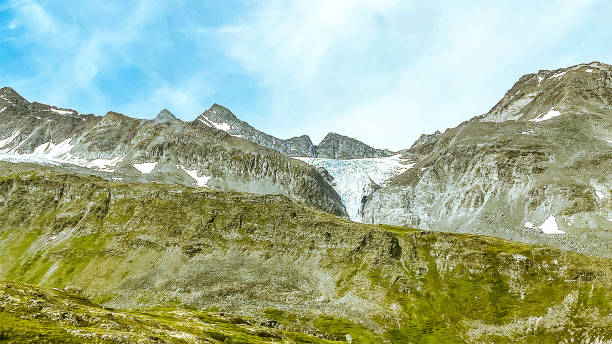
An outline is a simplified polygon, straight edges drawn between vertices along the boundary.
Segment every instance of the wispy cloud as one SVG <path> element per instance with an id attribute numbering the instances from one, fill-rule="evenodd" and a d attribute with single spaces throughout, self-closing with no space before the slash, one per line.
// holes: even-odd
<path id="1" fill-rule="evenodd" d="M 255 10 L 241 22 L 220 31 L 230 55 L 269 89 L 270 110 L 277 119 L 287 119 L 277 127 L 268 124 L 268 129 L 278 132 L 289 126 L 287 122 L 302 118 L 290 134 L 297 134 L 305 127 L 310 128 L 319 139 L 330 129 L 358 137 L 379 146 L 406 147 L 421 133 L 449 127 L 487 110 L 521 74 L 547 67 L 557 67 L 565 52 L 557 47 L 571 31 L 584 24 L 583 13 L 601 1 L 557 1 L 533 4 L 522 2 L 480 2 L 469 7 L 463 2 L 436 1 L 428 2 L 390 1 L 379 2 L 361 1 L 344 1 L 332 2 L 320 0 L 305 2 L 270 1 Z"/>
<path id="2" fill-rule="evenodd" d="M 0 12 L 12 9 L 25 4 L 32 2 L 32 0 L 9 0 L 4 4 L 0 4 Z"/>
<path id="3" fill-rule="evenodd" d="M 40 49 L 52 54 L 45 56 L 41 56 L 36 60 L 41 66 L 37 80 L 29 80 L 36 83 L 43 80 L 48 81 L 54 81 L 55 86 L 47 91 L 46 96 L 61 102 L 70 91 L 76 88 L 93 87 L 92 83 L 100 71 L 113 64 L 125 62 L 123 57 L 117 53 L 130 44 L 134 38 L 142 33 L 143 24 L 149 18 L 155 14 L 155 8 L 148 5 L 146 1 L 141 1 L 132 8 L 127 9 L 124 19 L 112 26 L 101 26 L 93 27 L 88 30 L 69 22 L 64 18 L 52 15 L 40 4 L 30 2 L 18 7 L 15 20 L 17 26 L 24 28 L 24 40 L 36 42 Z"/>
<path id="4" fill-rule="evenodd" d="M 189 121 L 214 101 L 226 105 L 241 118 L 268 132 L 281 137 L 310 134 L 319 141 L 329 130 L 347 134 L 379 147 L 406 148 L 422 133 L 450 127 L 488 110 L 522 74 L 597 59 L 611 62 L 612 48 L 603 43 L 612 35 L 612 24 L 606 16 L 612 11 L 612 3 L 603 0 L 530 2 L 526 1 L 432 1 L 390 0 L 230 1 L 222 0 L 96 1 L 70 2 L 43 0 L 28 1 L 13 0 L 0 5 L 0 78 L 31 99 L 100 114 L 112 110 L 143 117 L 153 116 L 164 106 Z"/>
<path id="5" fill-rule="evenodd" d="M 190 118 L 200 111 L 204 105 L 202 98 L 211 94 L 207 81 L 203 78 L 197 81 L 196 77 L 203 74 L 202 70 L 181 70 L 182 75 L 173 80 L 167 76 L 175 64 L 180 64 L 175 55 L 191 53 L 187 51 L 167 52 L 184 37 L 172 37 L 174 28 L 169 26 L 167 15 L 171 12 L 177 14 L 176 22 L 189 19 L 179 11 L 180 7 L 168 1 L 153 2 L 141 0 L 136 2 L 90 2 L 72 4 L 71 13 L 61 5 L 35 2 L 14 3 L 11 7 L 13 14 L 11 25 L 20 36 L 16 44 L 19 51 L 32 50 L 23 58 L 35 71 L 35 77 L 13 78 L 11 85 L 29 94 L 34 94 L 37 100 L 103 114 L 107 110 L 129 111 L 130 115 L 150 116 L 164 107 L 177 107 L 173 111 L 182 112 Z M 129 87 L 136 82 L 141 88 Z M 141 80 L 134 80 L 136 74 Z"/>

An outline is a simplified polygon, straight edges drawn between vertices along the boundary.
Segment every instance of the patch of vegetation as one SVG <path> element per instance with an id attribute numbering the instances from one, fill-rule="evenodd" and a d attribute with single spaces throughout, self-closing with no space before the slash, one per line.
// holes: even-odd
<path id="1" fill-rule="evenodd" d="M 313 321 L 315 327 L 323 333 L 328 335 L 331 339 L 339 341 L 348 341 L 349 337 L 354 344 L 367 343 L 374 343 L 381 342 L 382 338 L 363 326 L 350 321 L 350 320 L 328 316 L 322 316 Z"/>
<path id="2" fill-rule="evenodd" d="M 322 344 L 331 344 L 336 342 L 305 334 L 274 329 L 252 324 L 248 319 L 237 323 L 234 317 L 213 312 L 173 307 L 159 307 L 143 312 L 104 309 L 86 300 L 58 290 L 50 291 L 19 283 L 3 281 L 0 287 L 0 341 L 8 343 L 113 343 L 124 342 L 155 343 L 163 342 L 182 343 L 216 343 L 259 344 L 279 342 Z"/>

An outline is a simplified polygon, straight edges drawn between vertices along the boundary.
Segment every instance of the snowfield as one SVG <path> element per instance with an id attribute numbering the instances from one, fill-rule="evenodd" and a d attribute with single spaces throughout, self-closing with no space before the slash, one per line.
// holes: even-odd
<path id="1" fill-rule="evenodd" d="M 549 112 L 534 119 L 528 120 L 534 122 L 539 122 L 543 121 L 548 120 L 555 117 L 559 116 L 562 114 L 558 111 L 550 109 Z"/>
<path id="2" fill-rule="evenodd" d="M 558 225 L 556 220 L 554 216 L 550 215 L 538 228 L 540 228 L 544 234 L 565 234 L 565 232 L 563 231 L 558 229 Z"/>
<path id="3" fill-rule="evenodd" d="M 148 163 L 134 164 L 133 167 L 140 171 L 143 174 L 147 174 L 151 173 L 157 164 L 157 162 L 151 162 L 153 163 Z"/>
<path id="4" fill-rule="evenodd" d="M 204 175 L 198 177 L 198 171 L 194 169 L 195 170 L 187 170 L 184 166 L 180 165 L 176 165 L 177 167 L 185 172 L 192 178 L 195 180 L 198 187 L 206 187 L 208 180 L 212 178 Z"/>

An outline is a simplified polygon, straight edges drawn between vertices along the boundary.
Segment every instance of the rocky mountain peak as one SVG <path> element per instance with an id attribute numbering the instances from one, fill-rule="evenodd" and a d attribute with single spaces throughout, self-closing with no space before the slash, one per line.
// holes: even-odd
<path id="1" fill-rule="evenodd" d="M 28 101 L 15 91 L 13 88 L 9 87 L 4 87 L 0 89 L 0 102 L 3 102 L 15 105 L 21 105 L 26 104 L 29 102 Z"/>
<path id="2" fill-rule="evenodd" d="M 413 144 L 410 149 L 412 150 L 424 145 L 430 144 L 436 141 L 442 134 L 438 129 L 434 133 L 430 134 L 422 134 Z"/>
<path id="3" fill-rule="evenodd" d="M 172 121 L 177 120 L 173 113 L 166 109 L 164 109 L 159 112 L 159 113 L 155 118 L 154 120 L 157 122 L 168 122 Z"/>
<path id="4" fill-rule="evenodd" d="M 392 151 L 376 149 L 365 144 L 355 139 L 335 133 L 330 133 L 322 140 L 319 146 L 313 144 L 309 136 L 303 135 L 286 139 L 281 139 L 258 130 L 250 125 L 250 124 L 239 119 L 227 108 L 217 104 L 213 104 L 210 108 L 202 113 L 195 121 L 209 127 L 222 130 L 233 136 L 242 138 L 262 146 L 276 150 L 286 156 L 297 157 L 313 157 L 346 159 L 380 157 L 392 155 Z"/>
<path id="5" fill-rule="evenodd" d="M 366 158 L 390 156 L 394 152 L 374 148 L 360 141 L 350 137 L 331 132 L 330 131 L 316 148 L 319 157 L 323 157 L 339 159 Z"/>
<path id="6" fill-rule="evenodd" d="M 209 109 L 205 111 L 205 114 L 210 118 L 218 120 L 231 121 L 237 121 L 238 119 L 229 109 L 221 105 L 214 103 Z"/>
<path id="7" fill-rule="evenodd" d="M 117 122 L 122 122 L 128 120 L 133 120 L 133 119 L 123 114 L 116 112 L 112 111 L 108 111 L 102 118 L 102 122 L 105 123 L 109 124 Z"/>
<path id="8" fill-rule="evenodd" d="M 314 146 L 313 145 L 311 138 L 307 135 L 300 135 L 302 136 L 293 137 L 286 140 L 287 141 L 289 142 L 300 143 L 304 145 L 310 146 Z"/>
<path id="9" fill-rule="evenodd" d="M 593 62 L 552 70 L 541 70 L 536 73 L 523 75 L 504 96 L 488 113 L 474 118 L 474 120 L 485 122 L 500 122 L 512 120 L 540 122 L 568 113 L 586 113 L 595 110 L 604 110 L 612 108 L 612 94 L 609 90 L 612 86 L 612 66 L 599 62 Z"/>
<path id="10" fill-rule="evenodd" d="M 329 132 L 320 143 L 321 145 L 328 141 L 348 140 L 355 140 L 351 138 L 350 137 L 338 134 L 333 132 Z"/>
<path id="11" fill-rule="evenodd" d="M 197 117 L 195 121 L 210 127 L 225 131 L 233 135 L 238 136 L 242 135 L 241 131 L 250 127 L 247 123 L 240 120 L 227 108 L 215 103 L 209 109 L 204 111 L 201 115 Z"/>

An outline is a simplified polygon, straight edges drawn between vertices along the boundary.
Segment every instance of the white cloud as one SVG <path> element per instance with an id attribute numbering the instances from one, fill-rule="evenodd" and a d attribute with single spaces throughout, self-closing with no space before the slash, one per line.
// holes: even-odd
<path id="1" fill-rule="evenodd" d="M 316 0 L 291 2 L 281 1 L 270 1 L 253 13 L 247 22 L 239 25 L 226 27 L 220 30 L 223 37 L 229 40 L 227 47 L 231 55 L 242 62 L 248 71 L 262 75 L 262 81 L 266 84 L 273 84 L 277 77 L 290 73 L 292 77 L 307 83 L 315 81 L 318 72 L 334 50 L 334 46 L 355 40 L 366 42 L 373 39 L 377 24 L 377 18 L 395 7 L 400 2 L 393 0 L 374 1 L 358 0 L 339 0 L 333 1 Z"/>
<path id="2" fill-rule="evenodd" d="M 203 104 L 201 100 L 203 98 L 212 95 L 214 91 L 208 84 L 199 79 L 194 77 L 186 81 L 180 85 L 171 85 L 167 84 L 154 89 L 151 94 L 146 96 L 146 98 L 137 98 L 131 103 L 124 106 L 124 111 L 131 115 L 146 118 L 151 118 L 157 115 L 158 112 L 165 108 L 169 109 L 174 115 L 188 121 L 192 120 L 202 112 L 208 104 Z M 193 113 L 196 108 L 199 112 Z"/>
<path id="3" fill-rule="evenodd" d="M 398 149 L 409 147 L 420 134 L 450 127 L 488 110 L 522 74 L 582 62 L 610 57 L 609 47 L 601 57 L 588 55 L 589 50 L 575 45 L 589 40 L 599 47 L 608 34 L 584 28 L 596 24 L 605 27 L 606 2 L 560 0 L 547 2 L 483 1 L 473 4 L 455 1 L 365 0 L 328 0 L 244 2 L 252 10 L 237 14 L 244 8 L 235 5 L 219 6 L 208 3 L 140 0 L 129 2 L 78 2 L 12 1 L 0 7 L 14 15 L 5 27 L 14 26 L 9 44 L 23 51 L 23 59 L 31 73 L 20 75 L 6 68 L 7 82 L 33 100 L 100 114 L 112 109 L 129 115 L 152 116 L 165 106 L 187 121 L 213 102 L 223 103 L 258 128 L 281 137 L 310 133 L 317 142 L 330 130 L 352 136 L 378 147 Z M 580 28 L 588 34 L 579 36 Z"/>
<path id="4" fill-rule="evenodd" d="M 241 21 L 220 31 L 229 55 L 235 59 L 267 89 L 270 115 L 255 125 L 281 136 L 297 135 L 305 132 L 313 134 L 315 140 L 322 138 L 328 131 L 336 131 L 353 136 L 379 147 L 406 148 L 422 133 L 450 127 L 488 110 L 521 75 L 542 68 L 554 68 L 561 57 L 552 58 L 548 52 L 570 31 L 582 23 L 581 13 L 598 1 L 558 1 L 526 5 L 516 2 L 481 2 L 470 7 L 461 2 L 436 1 L 416 3 L 405 1 L 270 1 L 266 2 Z"/>
<path id="5" fill-rule="evenodd" d="M 19 6 L 18 11 L 19 15 L 19 19 L 11 23 L 12 26 L 16 26 L 20 23 L 28 28 L 31 33 L 40 36 L 54 35 L 58 32 L 54 21 L 44 8 L 35 3 L 25 3 Z"/>
<path id="6" fill-rule="evenodd" d="M 95 89 L 93 82 L 100 72 L 124 65 L 131 59 L 137 57 L 125 52 L 134 41 L 142 37 L 146 26 L 152 18 L 156 18 L 164 8 L 162 3 L 153 3 L 143 0 L 125 6 L 124 17 L 113 22 L 114 25 L 98 25 L 84 26 L 80 23 L 72 22 L 65 14 L 61 16 L 48 10 L 40 4 L 31 2 L 14 3 L 15 17 L 11 25 L 25 28 L 22 40 L 42 45 L 48 53 L 44 56 L 36 56 L 39 72 L 35 79 L 16 80 L 13 85 L 19 88 L 30 89 L 52 83 L 53 87 L 45 87 L 37 92 L 38 100 L 42 100 L 55 104 L 66 104 L 63 106 L 74 106 L 68 103 L 67 99 L 73 97 L 75 92 L 81 90 L 91 97 L 90 102 L 105 102 L 103 92 Z M 74 11 L 86 11 L 97 12 L 102 10 L 98 4 L 82 4 Z M 93 22 L 99 18 L 92 18 Z M 107 104 L 108 108 L 113 104 Z"/>
<path id="7" fill-rule="evenodd" d="M 12 9 L 17 7 L 31 2 L 31 0 L 9 0 L 4 4 L 0 4 L 0 12 Z"/>

